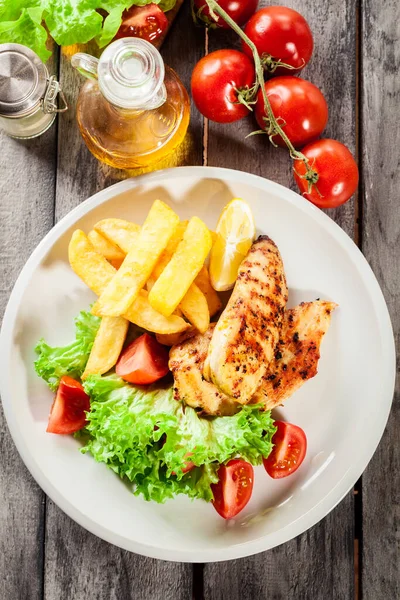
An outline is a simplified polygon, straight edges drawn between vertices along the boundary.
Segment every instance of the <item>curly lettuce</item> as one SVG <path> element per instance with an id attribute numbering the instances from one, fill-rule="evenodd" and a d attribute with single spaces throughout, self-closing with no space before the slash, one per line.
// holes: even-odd
<path id="1" fill-rule="evenodd" d="M 60 45 L 67 45 L 87 42 L 95 38 L 101 48 L 113 39 L 121 24 L 123 11 L 134 5 L 143 6 L 153 2 L 157 4 L 166 12 L 175 6 L 177 0 L 0 0 L 0 43 L 20 43 L 29 47 L 38 54 L 43 61 L 47 60 L 51 54 L 46 45 L 47 37 L 46 27 L 54 41 Z"/>
<path id="2" fill-rule="evenodd" d="M 133 492 L 144 496 L 146 500 L 161 502 L 180 494 L 209 501 L 213 498 L 211 484 L 217 482 L 217 472 L 219 465 L 239 456 L 254 465 L 260 464 L 263 457 L 268 456 L 272 448 L 271 439 L 276 430 L 270 412 L 261 411 L 259 406 L 244 406 L 235 416 L 200 418 L 195 410 L 174 400 L 172 387 L 145 389 L 130 385 L 115 375 L 89 377 L 83 386 L 91 398 L 91 409 L 86 430 L 90 437 L 82 451 L 91 453 L 97 462 L 103 462 L 122 478 L 126 478 L 133 484 Z M 185 474 L 182 469 L 188 459 L 198 467 Z"/>

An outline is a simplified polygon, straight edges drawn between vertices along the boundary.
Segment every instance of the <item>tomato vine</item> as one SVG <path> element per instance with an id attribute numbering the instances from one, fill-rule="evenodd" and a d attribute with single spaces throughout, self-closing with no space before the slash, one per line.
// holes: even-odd
<path id="1" fill-rule="evenodd" d="M 306 156 L 295 148 L 282 128 L 283 123 L 275 116 L 265 89 L 264 66 L 255 45 L 237 24 L 218 3 L 216 0 L 205 0 L 209 9 L 210 15 L 214 19 L 220 16 L 229 26 L 248 46 L 251 50 L 255 66 L 256 76 L 256 82 L 243 99 L 239 96 L 239 100 L 249 108 L 251 104 L 255 102 L 257 94 L 260 88 L 263 97 L 265 112 L 267 116 L 265 131 L 253 133 L 266 133 L 271 143 L 275 146 L 274 136 L 279 135 L 287 146 L 290 156 L 294 160 L 301 160 L 307 169 L 302 177 L 308 182 L 309 191 L 317 184 L 319 176 L 317 172 L 312 166 Z"/>

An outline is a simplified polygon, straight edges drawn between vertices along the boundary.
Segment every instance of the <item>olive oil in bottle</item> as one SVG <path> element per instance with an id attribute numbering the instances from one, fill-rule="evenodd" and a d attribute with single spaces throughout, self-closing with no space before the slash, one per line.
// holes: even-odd
<path id="1" fill-rule="evenodd" d="M 79 95 L 77 109 L 78 124 L 85 143 L 94 156 L 107 164 L 120 169 L 130 169 L 148 167 L 155 165 L 173 151 L 183 141 L 188 127 L 190 114 L 190 101 L 184 86 L 175 72 L 165 65 L 158 50 L 148 42 L 137 38 L 122 38 L 109 45 L 102 54 L 99 60 L 87 54 L 79 53 L 72 56 L 72 65 L 88 78 Z"/>

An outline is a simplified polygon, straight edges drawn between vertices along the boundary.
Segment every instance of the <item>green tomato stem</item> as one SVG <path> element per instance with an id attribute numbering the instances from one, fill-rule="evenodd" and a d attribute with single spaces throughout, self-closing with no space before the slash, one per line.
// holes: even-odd
<path id="1" fill-rule="evenodd" d="M 251 49 L 255 66 L 256 76 L 256 82 L 254 88 L 254 99 L 260 88 L 263 97 L 265 112 L 268 117 L 267 121 L 269 125 L 266 131 L 271 142 L 274 146 L 273 137 L 278 134 L 283 140 L 289 150 L 290 155 L 293 160 L 300 159 L 305 163 L 307 170 L 306 175 L 308 179 L 318 177 L 318 174 L 312 169 L 306 156 L 300 152 L 296 150 L 288 137 L 280 125 L 274 114 L 268 97 L 265 89 L 264 70 L 259 54 L 255 45 L 237 24 L 220 6 L 216 0 L 205 0 L 210 10 L 210 15 L 214 18 L 218 15 L 224 20 Z"/>

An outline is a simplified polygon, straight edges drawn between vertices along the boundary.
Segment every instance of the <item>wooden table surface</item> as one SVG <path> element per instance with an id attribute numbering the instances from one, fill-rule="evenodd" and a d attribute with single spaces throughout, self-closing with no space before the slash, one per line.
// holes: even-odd
<path id="1" fill-rule="evenodd" d="M 163 562 L 134 555 L 106 543 L 81 528 L 49 500 L 33 480 L 18 455 L 2 415 L 0 446 L 0 600 L 186 600 L 204 598 L 208 600 L 335 600 L 356 598 L 366 600 L 398 600 L 400 596 L 400 403 L 398 382 L 394 406 L 383 438 L 369 466 L 354 489 L 324 520 L 291 542 L 260 555 L 227 563 L 196 565 Z M 357 156 L 362 174 L 357 198 L 328 214 L 360 245 L 380 283 L 390 310 L 397 342 L 400 330 L 400 202 L 399 198 L 400 4 L 399 0 L 273 0 L 296 8 L 308 19 L 315 37 L 315 53 L 303 76 L 319 86 L 328 100 L 330 115 L 326 135 L 345 142 Z M 87 151 L 75 122 L 75 99 L 83 80 L 70 67 L 71 49 L 64 49 L 52 58 L 51 70 L 58 72 L 72 109 L 58 118 L 58 123 L 40 138 L 22 143 L 0 135 L 0 306 L 4 309 L 14 281 L 31 252 L 56 221 L 89 196 L 128 175 L 99 164 Z M 194 108 L 186 142 L 164 166 L 187 165 L 213 165 L 248 171 L 294 188 L 290 163 L 286 151 L 273 149 L 261 135 L 245 140 L 253 126 L 251 119 L 229 126 L 206 123 Z M 205 52 L 236 43 L 232 33 L 212 32 L 208 35 L 191 24 L 189 5 L 186 0 L 163 47 L 164 60 L 178 72 L 188 88 L 194 64 Z"/>

